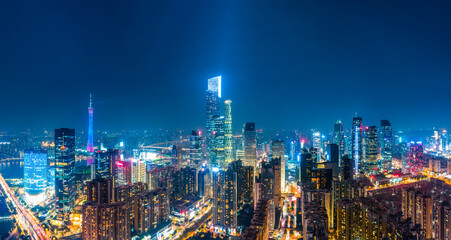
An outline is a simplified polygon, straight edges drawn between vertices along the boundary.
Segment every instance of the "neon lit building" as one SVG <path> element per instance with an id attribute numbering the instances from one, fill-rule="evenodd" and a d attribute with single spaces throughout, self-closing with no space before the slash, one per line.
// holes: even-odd
<path id="1" fill-rule="evenodd" d="M 47 179 L 47 152 L 42 149 L 27 149 L 24 154 L 24 182 L 25 198 L 28 204 L 33 205 L 37 205 L 45 201 L 46 197 Z"/>
<path id="2" fill-rule="evenodd" d="M 416 141 L 418 142 L 411 141 L 410 144 L 407 160 L 407 164 L 408 170 L 410 173 L 415 174 L 421 173 L 422 170 L 424 165 L 423 146 L 422 142 L 420 141 Z"/>
<path id="3" fill-rule="evenodd" d="M 93 138 L 93 112 L 92 101 L 92 97 L 90 94 L 90 104 L 88 108 L 89 120 L 88 134 L 87 151 L 90 153 L 94 153 Z M 87 164 L 89 165 L 93 163 L 93 157 L 89 158 L 88 157 Z"/>
<path id="4" fill-rule="evenodd" d="M 381 142 L 381 150 L 382 162 L 381 166 L 383 171 L 389 171 L 392 167 L 392 128 L 391 123 L 387 120 L 381 120 L 381 131 L 382 135 Z"/>
<path id="5" fill-rule="evenodd" d="M 363 160 L 363 133 L 362 118 L 360 117 L 353 117 L 353 121 L 351 135 L 351 142 L 352 146 L 351 157 L 354 161 L 354 170 L 356 175 L 361 171 L 360 167 L 362 166 Z"/>

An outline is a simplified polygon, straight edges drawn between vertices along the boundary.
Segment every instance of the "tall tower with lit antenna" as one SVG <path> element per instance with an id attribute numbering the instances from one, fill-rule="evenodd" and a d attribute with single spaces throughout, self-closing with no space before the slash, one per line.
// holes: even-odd
<path id="1" fill-rule="evenodd" d="M 92 96 L 90 93 L 90 103 L 88 109 L 89 119 L 88 138 L 87 147 L 87 151 L 91 153 L 94 153 L 93 138 L 93 113 L 92 100 Z M 89 158 L 88 159 L 88 165 L 92 164 L 93 162 L 93 157 Z"/>

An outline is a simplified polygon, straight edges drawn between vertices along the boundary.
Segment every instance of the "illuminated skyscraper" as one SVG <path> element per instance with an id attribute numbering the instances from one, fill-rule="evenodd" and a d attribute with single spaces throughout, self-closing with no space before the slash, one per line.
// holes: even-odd
<path id="1" fill-rule="evenodd" d="M 75 175 L 75 130 L 66 128 L 55 129 L 55 187 L 57 220 L 67 223 L 69 219 L 69 215 L 75 204 L 75 194 L 76 190 Z"/>
<path id="2" fill-rule="evenodd" d="M 377 166 L 378 144 L 378 140 L 377 127 L 375 126 L 365 127 L 365 170 L 366 172 L 372 174 L 376 172 Z"/>
<path id="3" fill-rule="evenodd" d="M 257 144 L 256 135 L 255 123 L 253 122 L 248 122 L 244 124 L 243 130 L 244 142 L 243 140 L 245 155 L 243 165 L 253 167 L 253 168 L 255 172 L 256 166 L 257 157 L 256 154 L 256 148 Z"/>
<path id="4" fill-rule="evenodd" d="M 201 131 L 197 131 L 193 130 L 191 134 L 190 141 L 190 166 L 191 166 L 197 169 L 200 169 L 202 165 L 202 138 Z"/>
<path id="5" fill-rule="evenodd" d="M 221 76 L 216 76 L 218 77 L 215 77 L 208 79 L 208 91 L 212 91 L 213 92 L 220 98 L 221 98 Z"/>
<path id="6" fill-rule="evenodd" d="M 448 137 L 447 130 L 443 130 L 441 136 L 441 146 L 442 146 L 441 148 L 443 152 L 447 152 L 448 150 Z"/>
<path id="7" fill-rule="evenodd" d="M 136 160 L 134 159 L 131 163 L 132 183 L 136 183 L 141 182 L 146 183 L 146 177 L 147 179 L 146 172 L 146 162 L 142 160 Z"/>
<path id="8" fill-rule="evenodd" d="M 87 151 L 90 153 L 94 153 L 93 138 L 93 114 L 92 99 L 92 95 L 90 95 L 90 104 L 88 108 L 89 119 L 88 138 L 87 147 Z M 93 163 L 93 157 L 89 157 L 87 161 L 88 161 L 87 164 L 89 165 Z"/>
<path id="9" fill-rule="evenodd" d="M 281 140 L 276 140 L 272 142 L 272 157 L 275 158 L 280 158 L 281 178 L 281 185 L 280 187 L 282 192 L 286 191 L 285 190 L 285 180 L 286 182 L 285 173 L 286 169 L 285 156 L 285 142 Z"/>
<path id="10" fill-rule="evenodd" d="M 312 135 L 312 143 L 314 149 L 315 147 L 318 151 L 320 155 L 322 151 L 322 144 L 321 133 L 318 131 L 314 131 Z"/>
<path id="11" fill-rule="evenodd" d="M 233 152 L 233 141 L 232 120 L 232 105 L 231 107 L 232 101 L 227 99 L 224 103 L 225 117 L 225 161 L 227 165 L 233 161 L 234 161 Z"/>
<path id="12" fill-rule="evenodd" d="M 389 121 L 387 120 L 381 120 L 381 134 L 382 132 L 381 141 L 381 150 L 382 162 L 381 166 L 383 171 L 388 171 L 391 169 L 392 165 L 392 143 L 393 145 L 392 138 L 392 127 Z"/>
<path id="13" fill-rule="evenodd" d="M 206 124 L 207 156 L 208 164 L 211 164 L 211 156 L 213 151 L 212 138 L 212 132 L 214 131 L 215 123 L 214 116 L 221 116 L 221 76 L 208 79 L 208 88 L 206 94 Z"/>
<path id="14" fill-rule="evenodd" d="M 358 174 L 358 172 L 364 169 L 360 169 L 362 165 L 363 161 L 363 133 L 362 118 L 360 117 L 354 117 L 352 126 L 351 137 L 352 141 L 351 142 L 352 146 L 351 157 L 354 161 L 355 174 Z"/>
<path id="15" fill-rule="evenodd" d="M 36 205 L 46 200 L 47 176 L 47 152 L 42 149 L 30 149 L 24 152 L 24 182 L 25 198 L 28 204 L 32 205 Z"/>
<path id="16" fill-rule="evenodd" d="M 222 167 L 226 167 L 227 165 L 225 162 L 225 153 L 224 149 L 225 131 L 224 133 L 225 127 L 225 120 L 224 116 L 215 115 L 212 119 L 213 124 L 213 128 L 210 137 L 210 166 Z"/>
<path id="17" fill-rule="evenodd" d="M 334 128 L 334 143 L 338 145 L 339 147 L 339 158 L 340 160 L 342 159 L 342 155 L 345 154 L 345 147 L 344 130 L 344 126 L 341 120 L 339 120 L 335 123 Z M 339 165 L 341 165 L 341 160 L 339 163 Z"/>

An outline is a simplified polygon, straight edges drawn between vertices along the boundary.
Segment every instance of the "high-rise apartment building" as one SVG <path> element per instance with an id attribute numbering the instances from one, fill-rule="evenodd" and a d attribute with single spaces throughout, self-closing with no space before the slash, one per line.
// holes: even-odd
<path id="1" fill-rule="evenodd" d="M 105 204 L 99 204 L 96 202 L 86 202 L 83 206 L 82 213 L 83 211 L 82 235 L 82 239 L 87 240 L 109 239 L 122 240 L 131 239 L 130 222 L 129 213 L 129 209 L 124 202 Z"/>
<path id="2" fill-rule="evenodd" d="M 238 160 L 233 162 L 229 165 L 237 175 L 237 203 L 238 207 L 239 207 L 247 203 L 249 203 L 253 201 L 253 192 L 254 171 L 252 167 L 248 166 L 244 166 L 242 160 Z"/>
<path id="3" fill-rule="evenodd" d="M 272 157 L 275 158 L 280 158 L 281 178 L 281 191 L 284 192 L 285 192 L 285 188 L 286 178 L 285 173 L 286 169 L 285 154 L 285 142 L 281 140 L 276 140 L 272 142 Z"/>
<path id="4" fill-rule="evenodd" d="M 188 196 L 194 196 L 196 192 L 196 185 L 197 173 L 195 168 L 188 167 L 184 167 L 179 170 L 172 173 L 171 184 L 172 185 L 171 202 L 177 201 L 182 199 Z"/>
<path id="5" fill-rule="evenodd" d="M 69 219 L 69 215 L 75 204 L 76 183 L 75 182 L 75 130 L 66 128 L 55 129 L 55 185 L 56 207 L 57 220 L 63 223 L 67 223 Z"/>
<path id="6" fill-rule="evenodd" d="M 213 224 L 216 228 L 220 228 L 225 229 L 228 233 L 232 233 L 235 229 L 237 225 L 237 174 L 231 167 L 226 170 L 221 170 L 217 167 L 212 168 L 213 184 Z"/>
<path id="7" fill-rule="evenodd" d="M 140 193 L 135 196 L 134 205 L 133 207 L 135 216 L 134 219 L 134 227 L 135 231 L 139 234 L 147 233 L 161 226 L 169 221 L 169 215 L 170 211 L 169 204 L 169 194 L 167 189 L 159 189 L 152 191 L 147 191 Z"/>
<path id="8" fill-rule="evenodd" d="M 114 193 L 114 182 L 112 178 L 98 178 L 93 180 L 86 182 L 86 197 L 88 202 L 96 202 L 99 204 L 106 204 L 111 203 L 115 200 L 113 199 Z"/>
<path id="9" fill-rule="evenodd" d="M 131 177 L 132 183 L 134 183 L 141 182 L 146 183 L 147 178 L 146 171 L 146 162 L 143 160 L 133 159 L 131 162 Z"/>

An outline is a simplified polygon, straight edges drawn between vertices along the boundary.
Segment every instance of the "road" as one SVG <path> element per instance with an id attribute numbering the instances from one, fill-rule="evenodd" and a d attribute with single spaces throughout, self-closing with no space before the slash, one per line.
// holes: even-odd
<path id="1" fill-rule="evenodd" d="M 49 240 L 49 237 L 47 237 L 45 232 L 41 225 L 36 223 L 36 219 L 33 215 L 29 210 L 24 208 L 19 200 L 15 196 L 13 191 L 11 190 L 1 174 L 0 175 L 0 184 L 7 196 L 11 201 L 13 205 L 17 212 L 15 216 L 17 222 L 21 225 L 23 229 L 25 229 L 34 240 Z"/>
<path id="2" fill-rule="evenodd" d="M 172 240 L 185 239 L 193 232 L 203 224 L 210 219 L 210 218 L 212 214 L 212 206 L 210 205 L 206 211 L 205 212 L 205 213 L 195 218 L 189 225 L 184 228 L 184 230 L 178 232 L 175 236 L 170 239 Z"/>

